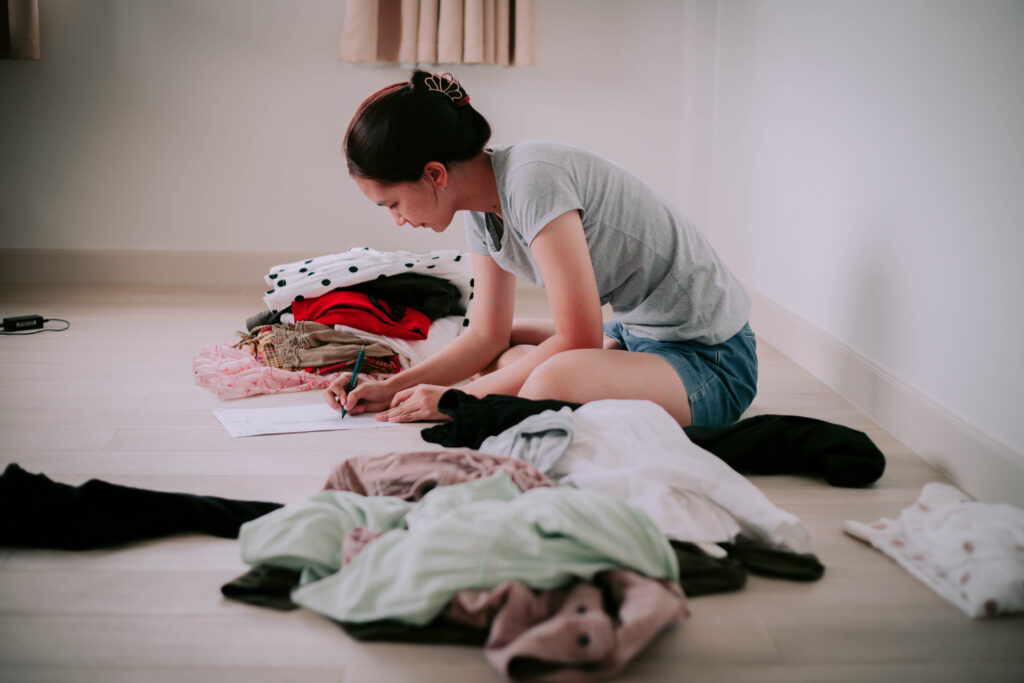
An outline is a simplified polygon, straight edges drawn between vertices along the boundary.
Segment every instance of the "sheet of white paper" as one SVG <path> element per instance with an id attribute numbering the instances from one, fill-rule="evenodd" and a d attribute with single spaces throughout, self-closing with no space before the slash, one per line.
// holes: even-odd
<path id="1" fill-rule="evenodd" d="M 309 404 L 311 405 L 250 409 L 217 409 L 212 412 L 233 437 L 256 435 L 384 427 L 397 426 L 397 423 L 377 422 L 373 414 L 347 415 L 343 420 L 340 414 L 325 404 Z"/>

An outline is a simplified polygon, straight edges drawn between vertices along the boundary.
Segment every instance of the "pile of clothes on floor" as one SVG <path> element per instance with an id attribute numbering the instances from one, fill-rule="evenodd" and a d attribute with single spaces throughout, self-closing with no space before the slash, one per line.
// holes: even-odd
<path id="1" fill-rule="evenodd" d="M 838 487 L 868 486 L 884 473 L 885 457 L 863 432 L 804 416 L 759 415 L 722 428 L 680 427 L 663 408 L 649 401 L 606 400 L 582 404 L 494 395 L 478 399 L 453 388 L 442 395 L 438 407 L 450 420 L 420 431 L 430 449 L 349 457 L 329 473 L 323 490 L 291 505 L 141 490 L 95 480 L 74 488 L 10 465 L 0 479 L 0 504 L 19 514 L 0 513 L 0 544 L 84 549 L 186 531 L 238 538 L 249 571 L 220 588 L 226 598 L 277 609 L 305 607 L 334 621 L 358 639 L 477 644 L 500 673 L 515 680 L 560 680 L 617 674 L 668 625 L 687 619 L 686 598 L 743 588 L 748 572 L 797 582 L 818 580 L 826 569 L 809 550 L 810 536 L 798 517 L 774 505 L 744 474 L 804 474 Z M 363 351 L 366 372 L 395 373 L 430 357 L 468 325 L 473 283 L 468 257 L 454 250 L 417 254 L 359 249 L 276 266 L 267 275 L 266 310 L 251 317 L 239 343 L 207 346 L 193 362 L 197 378 L 223 398 L 325 387 Z M 995 578 L 982 578 L 979 565 L 957 572 L 978 589 L 960 601 L 976 616 L 1019 611 L 1024 604 L 998 577 L 1020 574 L 1016 554 Z M 911 533 L 890 519 L 868 527 L 851 523 L 846 530 L 881 547 L 911 543 Z M 971 533 L 938 558 L 915 551 L 907 562 L 924 562 L 933 575 L 943 559 L 993 548 L 991 537 Z"/>
<path id="2" fill-rule="evenodd" d="M 225 399 L 271 393 L 325 388 L 338 374 L 351 368 L 360 351 L 364 351 L 363 373 L 391 375 L 425 360 L 449 343 L 469 324 L 468 311 L 471 306 L 473 281 L 468 255 L 452 249 L 419 254 L 402 251 L 380 251 L 361 246 L 342 253 L 316 257 L 272 267 L 264 279 L 268 287 L 263 300 L 268 308 L 249 317 L 235 345 L 222 342 L 204 347 L 192 361 L 197 380 Z"/>
<path id="3" fill-rule="evenodd" d="M 619 672 L 667 627 L 688 618 L 687 598 L 742 589 L 749 573 L 796 581 L 816 581 L 826 569 L 808 549 L 809 535 L 798 518 L 772 504 L 743 473 L 810 474 L 838 486 L 868 486 L 884 472 L 885 457 L 863 432 L 811 418 L 762 414 L 720 429 L 680 428 L 664 410 L 651 402 L 611 400 L 580 404 L 495 395 L 477 398 L 452 388 L 443 395 L 438 406 L 451 420 L 422 429 L 421 436 L 431 446 L 411 452 L 369 454 L 347 458 L 327 474 L 323 490 L 290 505 L 143 490 L 95 480 L 74 488 L 10 464 L 0 481 L 0 544 L 81 549 L 189 531 L 239 539 L 242 556 L 251 569 L 220 589 L 226 598 L 277 609 L 307 608 L 328 617 L 358 639 L 476 644 L 494 668 L 514 680 L 558 680 L 604 676 Z"/>

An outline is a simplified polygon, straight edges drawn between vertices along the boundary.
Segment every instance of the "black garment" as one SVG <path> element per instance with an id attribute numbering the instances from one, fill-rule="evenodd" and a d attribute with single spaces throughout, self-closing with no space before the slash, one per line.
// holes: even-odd
<path id="1" fill-rule="evenodd" d="M 0 545 L 66 549 L 87 549 L 181 533 L 200 533 L 227 538 L 237 538 L 241 524 L 281 507 L 279 503 L 235 500 L 190 494 L 161 492 L 123 486 L 93 479 L 78 487 L 52 481 L 43 474 L 31 474 L 12 462 L 0 477 Z"/>
<path id="2" fill-rule="evenodd" d="M 724 428 L 688 427 L 683 430 L 693 443 L 713 453 L 739 472 L 753 474 L 814 474 L 824 476 L 827 483 L 834 486 L 855 487 L 869 485 L 881 477 L 885 468 L 885 457 L 865 433 L 839 425 L 808 417 L 775 415 L 761 415 L 741 420 Z"/>
<path id="3" fill-rule="evenodd" d="M 246 328 L 250 333 L 257 328 L 281 323 L 280 322 L 283 314 L 292 312 L 290 306 L 280 311 L 275 311 L 265 310 L 251 316 L 246 319 Z"/>
<path id="4" fill-rule="evenodd" d="M 432 321 L 448 315 L 463 315 L 466 309 L 459 305 L 461 294 L 458 288 L 446 279 L 419 274 L 408 273 L 382 277 L 338 289 L 359 292 L 385 301 L 392 306 L 410 308 L 423 313 Z"/>
<path id="5" fill-rule="evenodd" d="M 683 430 L 692 442 L 716 455 L 741 474 L 821 474 L 831 486 L 867 486 L 880 478 L 885 468 L 885 457 L 865 433 L 843 426 L 808 417 L 781 415 L 762 415 L 744 419 L 725 427 L 687 427 Z M 426 441 L 452 447 L 463 446 L 477 449 L 487 437 L 498 434 L 533 414 L 566 406 L 574 410 L 581 404 L 558 401 L 538 401 L 512 396 L 492 395 L 479 399 L 452 388 L 443 394 L 438 406 L 439 410 L 453 419 L 449 422 L 422 430 L 421 435 Z"/>
<path id="6" fill-rule="evenodd" d="M 745 586 L 748 572 L 746 568 L 739 560 L 730 557 L 716 558 L 710 556 L 693 543 L 671 540 L 670 543 L 678 562 L 680 573 L 680 584 L 686 596 L 692 597 L 740 590 Z"/>
<path id="7" fill-rule="evenodd" d="M 825 568 L 814 554 L 806 553 L 797 553 L 783 549 L 772 548 L 742 537 L 737 537 L 733 543 L 718 543 L 727 553 L 727 558 L 713 558 L 694 544 L 673 540 L 669 541 L 677 558 L 680 570 L 680 584 L 685 594 L 689 597 L 739 590 L 744 587 L 748 572 L 765 577 L 795 581 L 812 581 L 820 579 L 824 575 Z"/>
<path id="8" fill-rule="evenodd" d="M 495 435 L 517 424 L 527 417 L 548 410 L 556 410 L 567 406 L 574 410 L 582 404 L 551 400 L 536 401 L 513 396 L 494 394 L 479 398 L 455 389 L 449 389 L 441 397 L 438 403 L 438 410 L 453 419 L 449 422 L 423 429 L 420 434 L 424 440 L 448 447 L 466 447 L 477 449 L 487 437 Z"/>
<path id="9" fill-rule="evenodd" d="M 487 641 L 488 630 L 453 622 L 440 615 L 425 626 L 416 626 L 396 620 L 380 620 L 363 623 L 334 622 L 356 640 L 448 644 L 481 646 Z M 267 565 L 258 565 L 221 587 L 222 595 L 229 599 L 258 606 L 281 610 L 291 610 L 299 606 L 290 599 L 291 590 L 299 586 L 301 572 Z"/>
<path id="10" fill-rule="evenodd" d="M 383 620 L 360 623 L 335 622 L 350 636 L 361 641 L 379 641 L 433 644 L 481 646 L 485 644 L 489 635 L 489 628 L 478 628 L 465 624 L 455 623 L 441 616 L 422 626 L 418 626 L 395 620 Z"/>
<path id="11" fill-rule="evenodd" d="M 292 610 L 299 606 L 290 599 L 291 590 L 299 586 L 301 571 L 267 565 L 257 565 L 244 574 L 222 586 L 221 591 L 224 597 L 249 604 L 281 610 Z"/>
<path id="12" fill-rule="evenodd" d="M 720 543 L 719 545 L 727 551 L 729 558 L 738 561 L 752 573 L 766 577 L 806 582 L 818 580 L 824 575 L 825 568 L 814 554 L 806 553 L 797 553 L 782 549 L 771 548 L 740 536 L 732 543 Z"/>

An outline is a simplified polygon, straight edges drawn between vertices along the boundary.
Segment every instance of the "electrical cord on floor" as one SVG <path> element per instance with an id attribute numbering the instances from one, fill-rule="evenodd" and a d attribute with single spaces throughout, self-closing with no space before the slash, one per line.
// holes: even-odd
<path id="1" fill-rule="evenodd" d="M 3 322 L 3 329 L 0 333 L 0 335 L 15 336 L 22 336 L 47 332 L 62 332 L 70 328 L 70 322 L 64 319 L 53 318 L 45 319 L 38 316 L 22 316 L 17 318 L 5 318 Z M 64 323 L 64 327 L 56 328 L 46 328 L 42 326 L 51 321 L 60 322 Z"/>

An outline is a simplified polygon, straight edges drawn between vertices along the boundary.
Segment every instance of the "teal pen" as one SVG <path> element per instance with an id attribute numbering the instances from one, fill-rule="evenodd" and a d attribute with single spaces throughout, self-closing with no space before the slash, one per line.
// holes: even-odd
<path id="1" fill-rule="evenodd" d="M 355 388 L 357 384 L 358 373 L 359 374 L 365 351 L 365 345 L 360 350 L 354 365 L 352 376 L 347 390 L 347 394 L 352 392 Z M 343 404 L 341 414 L 342 420 L 346 416 L 347 412 Z"/>

